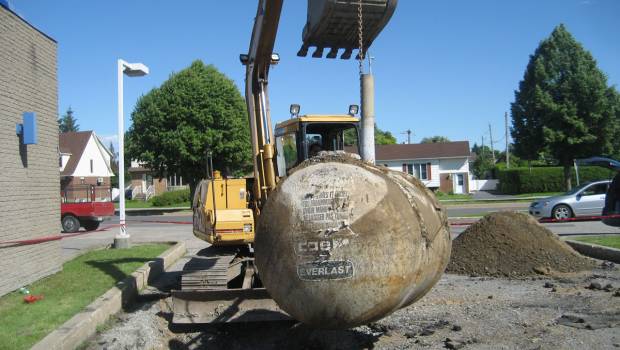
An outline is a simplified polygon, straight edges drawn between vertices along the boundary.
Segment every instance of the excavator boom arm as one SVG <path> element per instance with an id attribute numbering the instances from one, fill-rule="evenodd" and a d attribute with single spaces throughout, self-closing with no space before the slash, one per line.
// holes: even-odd
<path id="1" fill-rule="evenodd" d="M 246 64 L 246 98 L 252 143 L 252 151 L 254 166 L 254 199 L 259 208 L 269 192 L 275 187 L 275 168 L 273 162 L 273 153 L 272 132 L 268 93 L 268 77 L 271 64 L 277 63 L 278 59 L 273 53 L 274 46 L 282 8 L 283 0 L 259 0 L 257 12 L 255 20 L 248 54 L 241 56 L 242 63 Z"/>

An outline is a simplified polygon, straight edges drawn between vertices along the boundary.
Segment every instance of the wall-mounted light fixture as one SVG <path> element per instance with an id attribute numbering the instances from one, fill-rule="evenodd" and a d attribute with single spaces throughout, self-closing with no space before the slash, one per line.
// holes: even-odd
<path id="1" fill-rule="evenodd" d="M 37 144 L 37 135 L 36 114 L 33 112 L 23 112 L 23 124 L 16 124 L 16 134 L 22 137 L 22 141 L 24 145 L 33 144 Z"/>

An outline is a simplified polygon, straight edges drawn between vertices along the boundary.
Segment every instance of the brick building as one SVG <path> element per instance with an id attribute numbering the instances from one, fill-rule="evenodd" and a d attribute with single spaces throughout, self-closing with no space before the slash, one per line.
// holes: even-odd
<path id="1" fill-rule="evenodd" d="M 11 10 L 6 0 L 0 0 L 0 193 L 0 242 L 30 239 L 58 235 L 60 231 L 60 205 L 58 164 L 57 43 L 51 38 L 38 30 Z M 0 244 L 0 255 L 2 259 L 0 266 L 0 296 L 60 270 L 62 261 L 60 244 L 58 240 L 30 245 Z M 36 112 L 37 143 L 25 145 L 16 133 L 16 124 L 21 124 L 24 112 Z"/>

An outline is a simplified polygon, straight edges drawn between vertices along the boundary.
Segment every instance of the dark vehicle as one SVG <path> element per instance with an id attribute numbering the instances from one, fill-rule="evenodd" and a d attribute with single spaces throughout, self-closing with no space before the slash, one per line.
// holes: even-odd
<path id="1" fill-rule="evenodd" d="M 605 205 L 602 212 L 602 216 L 609 216 L 620 215 L 620 162 L 612 159 L 600 157 L 594 157 L 590 158 L 577 160 L 578 164 L 599 166 L 614 170 L 618 172 L 609 186 L 605 199 Z M 602 219 L 602 222 L 609 226 L 620 227 L 620 217 L 610 217 Z"/>
<path id="2" fill-rule="evenodd" d="M 61 191 L 61 221 L 63 231 L 69 233 L 77 232 L 82 226 L 88 231 L 96 230 L 105 218 L 114 215 L 114 205 L 111 199 L 111 188 L 91 185 L 84 185 L 82 186 L 77 186 Z"/>

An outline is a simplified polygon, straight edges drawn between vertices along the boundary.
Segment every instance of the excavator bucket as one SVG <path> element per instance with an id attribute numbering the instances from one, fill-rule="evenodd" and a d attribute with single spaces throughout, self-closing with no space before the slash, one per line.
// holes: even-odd
<path id="1" fill-rule="evenodd" d="M 311 57 L 321 58 L 325 49 L 329 49 L 326 58 L 336 58 L 340 49 L 344 49 L 340 59 L 350 59 L 353 49 L 359 49 L 359 17 L 358 13 L 360 1 L 362 5 L 363 41 L 364 54 L 391 18 L 397 5 L 397 0 L 312 0 L 308 0 L 308 8 L 307 21 L 302 34 L 302 46 L 297 55 L 304 58 L 307 54 L 310 47 L 317 48 Z"/>

